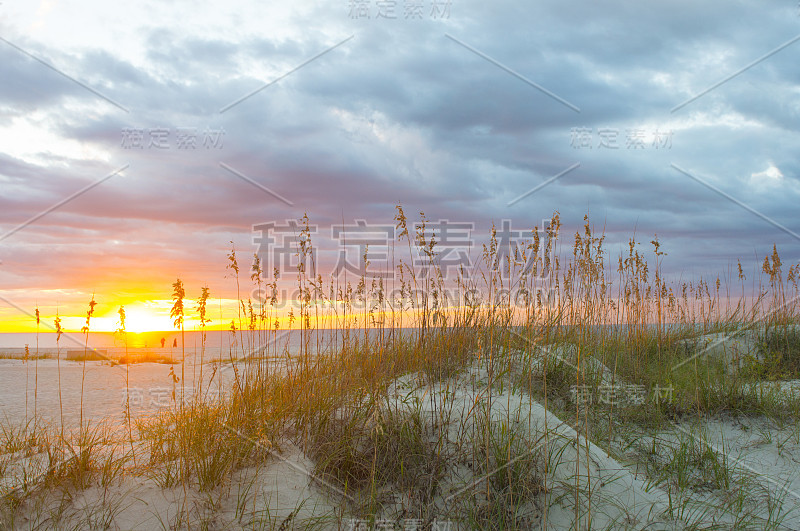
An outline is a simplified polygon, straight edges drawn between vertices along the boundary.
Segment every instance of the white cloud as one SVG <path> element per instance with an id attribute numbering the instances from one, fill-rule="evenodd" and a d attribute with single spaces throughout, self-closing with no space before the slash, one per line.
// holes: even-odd
<path id="1" fill-rule="evenodd" d="M 768 167 L 764 171 L 753 173 L 750 175 L 751 182 L 757 185 L 774 185 L 779 184 L 783 181 L 784 177 L 783 173 L 774 165 L 771 162 Z"/>

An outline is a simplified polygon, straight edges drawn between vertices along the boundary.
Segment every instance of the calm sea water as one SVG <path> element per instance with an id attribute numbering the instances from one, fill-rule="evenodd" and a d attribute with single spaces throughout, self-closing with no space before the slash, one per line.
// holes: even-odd
<path id="1" fill-rule="evenodd" d="M 85 338 L 81 335 L 64 334 L 57 346 L 55 334 L 39 334 L 38 353 L 49 358 L 24 362 L 21 358 L 27 344 L 32 355 L 37 352 L 36 334 L 0 334 L 0 357 L 18 359 L 0 359 L 0 424 L 20 426 L 35 415 L 52 426 L 75 427 L 79 424 L 82 402 L 84 419 L 94 423 L 107 423 L 117 427 L 123 425 L 126 400 L 130 401 L 132 416 L 137 417 L 150 416 L 173 406 L 183 392 L 185 397 L 191 397 L 202 390 L 203 394 L 212 396 L 227 392 L 234 383 L 235 374 L 232 369 L 231 358 L 240 359 L 250 356 L 266 357 L 268 366 L 275 370 L 283 370 L 300 352 L 304 336 L 300 331 L 281 331 L 272 334 L 208 332 L 203 350 L 201 332 L 185 333 L 185 364 L 138 363 L 129 365 L 112 364 L 108 361 L 73 361 L 66 358 L 71 353 L 83 353 Z M 168 356 L 180 363 L 183 350 L 180 333 L 128 334 L 127 353 Z M 110 333 L 89 333 L 88 346 L 101 352 L 111 359 L 116 359 L 126 353 L 125 340 Z M 342 330 L 324 330 L 304 335 L 312 353 L 334 349 L 343 342 L 346 332 Z"/>
<path id="2" fill-rule="evenodd" d="M 230 360 L 254 356 L 267 358 L 266 365 L 281 371 L 300 353 L 304 338 L 300 331 L 283 331 L 267 334 L 216 331 L 207 333 L 203 349 L 201 332 L 185 332 L 185 349 L 179 332 L 128 334 L 128 347 L 122 338 L 110 333 L 89 333 L 88 348 L 100 351 L 113 360 L 125 354 L 147 354 L 170 357 L 179 363 L 185 350 L 184 364 L 139 363 L 128 365 L 116 365 L 106 361 L 89 361 L 85 363 L 66 359 L 70 353 L 83 353 L 85 338 L 80 334 L 65 334 L 57 346 L 55 334 L 39 334 L 38 353 L 46 355 L 47 359 L 22 361 L 25 345 L 36 354 L 37 334 L 0 334 L 0 358 L 17 358 L 0 360 L 0 424 L 20 426 L 35 415 L 53 425 L 75 426 L 79 423 L 82 401 L 84 418 L 94 422 L 123 423 L 126 399 L 135 417 L 151 415 L 175 404 L 183 387 L 184 396 L 190 397 L 199 392 L 214 394 L 225 393 L 233 383 L 234 373 Z M 347 336 L 363 339 L 364 330 L 343 330 L 333 329 L 314 332 L 304 335 L 312 352 L 334 352 Z M 378 335 L 394 333 L 405 336 L 414 333 L 414 328 L 393 331 L 370 332 L 370 339 L 379 339 Z"/>
<path id="3" fill-rule="evenodd" d="M 268 353 L 283 354 L 287 352 L 291 355 L 298 353 L 305 337 L 314 351 L 318 344 L 320 349 L 329 349 L 341 344 L 348 333 L 353 337 L 363 337 L 363 330 L 351 330 L 332 329 L 308 332 L 304 335 L 300 330 L 269 332 L 255 332 L 245 331 L 234 334 L 228 331 L 206 331 L 205 353 L 214 357 L 234 355 L 240 357 L 248 353 L 268 348 Z M 180 358 L 184 341 L 187 358 L 201 351 L 203 341 L 201 332 L 187 330 L 183 339 L 180 332 L 168 332 L 128 333 L 126 338 L 113 333 L 93 332 L 88 335 L 88 348 L 106 352 L 111 357 L 117 357 L 125 353 L 126 348 L 132 352 L 149 352 L 169 355 Z M 27 345 L 33 355 L 37 350 L 41 354 L 55 355 L 57 347 L 61 349 L 62 359 L 67 351 L 84 351 L 87 337 L 79 333 L 63 334 L 57 345 L 55 333 L 1 333 L 0 338 L 0 355 L 21 355 Z M 379 333 L 371 330 L 370 337 L 377 337 Z M 400 334 L 407 334 L 412 329 L 404 329 Z"/>

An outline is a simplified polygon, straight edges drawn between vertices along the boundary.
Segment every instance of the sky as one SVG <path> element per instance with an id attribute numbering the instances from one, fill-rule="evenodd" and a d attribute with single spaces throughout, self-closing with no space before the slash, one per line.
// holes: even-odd
<path id="1" fill-rule="evenodd" d="M 3 0 L 0 11 L 0 332 L 29 327 L 36 305 L 49 320 L 58 311 L 77 330 L 93 294 L 102 326 L 111 329 L 119 304 L 140 315 L 141 327 L 172 326 L 167 316 L 174 281 L 181 277 L 192 300 L 204 285 L 229 308 L 237 293 L 227 256 L 234 247 L 246 280 L 253 254 L 260 253 L 268 267 L 293 259 L 284 247 L 298 234 L 297 221 L 308 214 L 319 271 L 358 271 L 359 242 L 371 242 L 376 264 L 390 252 L 396 205 L 401 204 L 411 222 L 423 211 L 432 227 L 460 227 L 449 248 L 453 259 L 472 263 L 493 224 L 528 233 L 558 210 L 566 243 L 588 215 L 614 255 L 634 236 L 646 252 L 655 234 L 663 245 L 665 274 L 679 280 L 726 273 L 741 259 L 746 271 L 757 269 L 776 244 L 785 265 L 800 262 L 800 66 L 800 4 L 796 1 L 671 1 L 480 2 L 471 0 L 282 2 L 94 2 L 83 0 Z"/>

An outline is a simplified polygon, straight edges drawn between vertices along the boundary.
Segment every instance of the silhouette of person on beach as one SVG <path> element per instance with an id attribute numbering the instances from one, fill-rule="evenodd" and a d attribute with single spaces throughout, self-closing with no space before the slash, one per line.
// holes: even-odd
<path id="1" fill-rule="evenodd" d="M 160 341 L 161 345 L 161 348 L 164 348 L 165 346 L 166 338 L 162 337 Z"/>
<path id="2" fill-rule="evenodd" d="M 173 342 L 173 348 L 177 348 L 178 344 L 177 343 L 177 338 L 175 338 Z"/>

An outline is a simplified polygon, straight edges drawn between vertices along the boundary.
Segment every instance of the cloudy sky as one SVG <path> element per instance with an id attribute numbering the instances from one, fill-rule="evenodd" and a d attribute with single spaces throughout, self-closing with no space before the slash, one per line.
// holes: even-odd
<path id="1" fill-rule="evenodd" d="M 332 225 L 391 224 L 398 202 L 413 220 L 421 210 L 430 220 L 472 224 L 475 241 L 506 218 L 514 229 L 529 230 L 558 210 L 567 236 L 582 226 L 585 213 L 605 233 L 613 254 L 633 235 L 647 243 L 656 233 L 668 254 L 664 269 L 676 279 L 724 273 L 739 260 L 751 271 L 777 243 L 785 264 L 800 262 L 800 7 L 796 0 L 632 2 L 626 1 L 525 2 L 336 0 L 325 2 L 91 2 L 87 0 L 4 0 L 0 6 L 0 314 L 6 330 L 30 319 L 24 313 L 39 304 L 45 314 L 80 315 L 94 292 L 102 315 L 114 314 L 117 305 L 168 299 L 175 277 L 183 278 L 192 299 L 206 283 L 217 297 L 234 297 L 232 279 L 226 277 L 226 255 L 233 241 L 246 269 L 255 250 L 253 225 L 272 223 L 279 227 L 308 213 L 323 263 L 333 265 L 341 245 L 331 234 Z"/>

